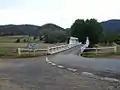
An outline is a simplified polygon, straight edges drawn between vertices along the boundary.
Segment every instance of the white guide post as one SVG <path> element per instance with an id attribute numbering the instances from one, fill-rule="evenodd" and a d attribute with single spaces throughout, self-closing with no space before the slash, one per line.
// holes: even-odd
<path id="1" fill-rule="evenodd" d="M 118 52 L 117 51 L 117 46 L 114 46 L 114 53 Z"/>
<path id="2" fill-rule="evenodd" d="M 21 55 L 21 48 L 18 48 L 18 55 Z"/>
<path id="3" fill-rule="evenodd" d="M 35 55 L 35 49 L 33 51 L 34 53 L 34 57 Z"/>

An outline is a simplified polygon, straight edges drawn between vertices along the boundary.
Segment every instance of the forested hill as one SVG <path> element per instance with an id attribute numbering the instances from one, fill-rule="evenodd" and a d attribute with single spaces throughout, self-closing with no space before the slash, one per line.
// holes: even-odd
<path id="1" fill-rule="evenodd" d="M 35 35 L 39 36 L 41 34 L 47 34 L 55 32 L 56 33 L 62 32 L 63 34 L 65 31 L 65 34 L 69 34 L 70 36 L 70 32 L 69 28 L 71 27 L 68 27 L 68 29 L 65 29 L 57 25 L 50 23 L 40 26 L 27 24 L 23 25 L 11 25 L 13 24 L 9 25 L 1 25 L 0 28 L 0 36 L 9 35 L 28 35 L 37 36 Z M 111 31 L 113 32 L 120 33 L 120 20 L 118 19 L 112 19 L 107 21 L 101 22 L 101 26 L 102 26 L 104 31 Z"/>
<path id="2" fill-rule="evenodd" d="M 120 20 L 118 19 L 112 19 L 107 21 L 101 22 L 101 26 L 102 25 L 104 31 L 112 31 L 113 32 L 120 33 Z"/>
<path id="3" fill-rule="evenodd" d="M 31 25 L 3 25 L 1 26 L 0 27 L 0 34 L 1 36 L 8 35 L 36 35 L 38 30 L 39 30 L 40 27 L 39 26 Z"/>
<path id="4" fill-rule="evenodd" d="M 48 34 L 46 33 L 51 33 L 52 31 L 52 33 L 57 31 L 57 32 L 61 31 L 65 31 L 65 29 L 61 28 L 61 27 L 54 24 L 48 23 L 50 24 L 41 25 L 43 26 L 31 25 L 27 24 L 23 25 L 1 25 L 0 28 L 0 34 L 1 36 L 8 35 L 30 35 L 34 36 L 45 33 Z"/>

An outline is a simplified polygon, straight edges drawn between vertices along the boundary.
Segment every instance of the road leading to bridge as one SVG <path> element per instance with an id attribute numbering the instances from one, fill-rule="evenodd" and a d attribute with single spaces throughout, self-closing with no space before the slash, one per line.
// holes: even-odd
<path id="1" fill-rule="evenodd" d="M 114 59 L 106 59 L 98 58 L 100 59 L 94 58 L 86 58 L 79 56 L 78 55 L 80 51 L 80 46 L 77 46 L 73 48 L 64 52 L 62 52 L 58 54 L 53 57 L 48 57 L 50 61 L 52 61 L 54 63 L 65 66 L 65 67 L 78 69 L 81 72 L 88 72 L 93 73 L 93 74 L 102 76 L 107 77 L 120 79 L 120 60 Z"/>
<path id="2" fill-rule="evenodd" d="M 0 61 L 0 90 L 120 90 L 120 84 L 117 82 L 112 82 L 101 80 L 96 78 L 92 78 L 88 76 L 75 72 L 74 73 L 69 71 L 65 69 L 60 69 L 55 66 L 49 65 L 51 64 L 46 63 L 45 58 L 46 57 L 38 57 L 36 58 L 18 59 L 7 59 L 9 60 L 3 59 L 5 60 Z M 74 47 L 76 48 L 73 48 L 64 52 L 54 55 L 49 56 L 49 58 L 53 59 L 58 62 L 55 63 L 61 63 L 63 62 L 64 58 L 70 58 L 71 60 L 73 56 L 73 59 L 77 53 L 78 55 L 79 47 Z M 68 59 L 66 59 L 65 63 L 62 64 L 68 65 L 66 64 L 70 63 L 69 61 L 67 62 Z M 57 59 L 58 58 L 60 59 Z"/>

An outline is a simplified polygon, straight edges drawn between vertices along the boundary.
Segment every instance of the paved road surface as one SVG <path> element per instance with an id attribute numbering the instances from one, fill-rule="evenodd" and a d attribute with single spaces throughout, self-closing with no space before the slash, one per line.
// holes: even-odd
<path id="1" fill-rule="evenodd" d="M 51 60 L 51 61 L 57 64 L 65 66 L 70 68 L 74 68 L 80 70 L 78 71 L 86 72 L 90 72 L 95 74 L 98 75 L 106 77 L 115 78 L 120 79 L 120 60 L 118 59 L 101 59 L 103 58 L 99 59 L 89 58 L 85 58 L 78 56 L 78 54 L 80 50 L 80 46 L 78 46 L 72 49 L 61 53 L 56 55 L 56 56 L 48 58 Z"/>
<path id="2" fill-rule="evenodd" d="M 67 69 L 60 69 L 49 64 L 45 62 L 45 57 L 37 57 L 39 58 L 21 59 L 12 59 L 1 61 L 0 62 L 0 90 L 120 90 L 120 84 L 115 82 L 111 82 L 100 80 L 96 78 L 92 78 L 88 76 L 82 75 L 76 72 L 76 73 L 71 72 L 66 70 Z M 67 52 L 66 52 L 59 54 L 61 55 L 66 53 L 67 55 Z M 55 55 L 49 57 L 51 57 L 51 58 L 55 57 Z M 77 52 L 73 50 L 74 52 L 71 53 L 77 53 Z"/>

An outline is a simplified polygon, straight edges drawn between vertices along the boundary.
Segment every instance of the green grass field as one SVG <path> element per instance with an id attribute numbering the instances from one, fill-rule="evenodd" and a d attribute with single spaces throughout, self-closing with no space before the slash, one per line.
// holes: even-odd
<path id="1" fill-rule="evenodd" d="M 27 48 L 28 47 L 28 43 L 24 43 L 23 40 L 28 38 L 28 36 L 2 36 L 4 37 L 0 37 L 0 58 L 4 58 L 9 57 L 7 58 L 13 57 L 17 57 L 18 56 L 17 49 L 18 48 Z M 30 40 L 30 42 L 37 43 L 39 47 L 39 48 L 43 49 L 44 48 L 48 48 L 48 46 L 51 46 L 49 47 L 62 44 L 66 44 L 65 43 L 51 44 L 46 44 L 41 42 L 37 39 L 38 40 Z M 19 37 L 21 40 L 21 42 L 19 43 L 15 43 L 15 42 Z M 39 57 L 39 52 L 38 55 Z"/>

